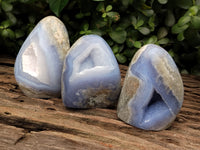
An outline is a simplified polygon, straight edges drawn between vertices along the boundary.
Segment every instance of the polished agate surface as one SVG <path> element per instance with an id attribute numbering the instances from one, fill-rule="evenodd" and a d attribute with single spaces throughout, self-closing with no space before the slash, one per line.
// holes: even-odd
<path id="1" fill-rule="evenodd" d="M 144 46 L 136 53 L 131 62 L 125 78 L 124 84 L 120 96 L 117 109 L 117 114 L 119 118 L 129 124 L 142 129 L 149 130 L 162 130 L 168 128 L 175 119 L 182 105 L 183 101 L 184 92 L 182 80 L 178 70 L 173 60 L 169 54 L 162 48 L 158 46 L 153 44 L 149 44 Z"/>
<path id="2" fill-rule="evenodd" d="M 69 42 L 68 33 L 63 23 L 57 18 L 53 16 L 48 16 L 40 21 L 29 35 L 23 44 L 17 56 L 15 64 L 15 78 L 21 89 L 27 96 L 41 98 L 58 97 L 61 92 L 61 76 L 63 65 L 63 61 L 66 54 L 69 49 Z"/>
<path id="3" fill-rule="evenodd" d="M 115 57 L 113 54 L 111 49 L 104 39 L 97 35 L 87 35 L 78 39 L 73 45 L 70 49 L 64 61 L 64 65 L 62 79 L 62 97 L 64 105 L 68 107 L 75 108 L 82 108 L 101 107 L 105 107 L 114 106 L 117 102 L 120 90 L 120 81 L 121 79 L 119 67 Z"/>

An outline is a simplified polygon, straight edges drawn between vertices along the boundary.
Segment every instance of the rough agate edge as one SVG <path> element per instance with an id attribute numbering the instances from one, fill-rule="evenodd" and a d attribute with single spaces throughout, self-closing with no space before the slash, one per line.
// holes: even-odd
<path id="1" fill-rule="evenodd" d="M 178 70 L 173 60 L 169 54 L 162 48 L 156 45 L 150 44 L 149 45 L 143 46 L 135 55 L 132 60 L 126 75 L 123 87 L 120 96 L 117 109 L 117 114 L 119 118 L 129 124 L 142 129 L 149 130 L 162 130 L 168 128 L 175 119 L 182 105 L 183 101 L 184 92 L 182 80 Z"/>
<path id="2" fill-rule="evenodd" d="M 87 35 L 78 39 L 73 45 L 70 49 L 65 59 L 64 64 L 62 79 L 62 96 L 63 102 L 66 107 L 75 108 L 82 108 L 103 107 L 111 107 L 116 105 L 119 95 L 121 87 L 120 83 L 121 79 L 119 67 L 115 57 L 111 49 L 104 39 L 97 35 Z"/>
<path id="3" fill-rule="evenodd" d="M 23 44 L 17 56 L 15 64 L 15 78 L 20 87 L 24 94 L 30 97 L 42 98 L 59 97 L 61 92 L 61 77 L 63 65 L 63 61 L 66 54 L 70 47 L 68 33 L 66 29 L 64 24 L 57 18 L 53 16 L 48 16 L 40 21 L 29 35 Z"/>

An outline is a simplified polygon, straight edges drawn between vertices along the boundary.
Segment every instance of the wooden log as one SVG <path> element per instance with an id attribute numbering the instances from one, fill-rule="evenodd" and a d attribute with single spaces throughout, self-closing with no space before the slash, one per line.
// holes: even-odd
<path id="1" fill-rule="evenodd" d="M 13 75 L 14 59 L 7 56 L 5 57 L 0 56 L 0 150 L 15 149 L 53 149 L 57 150 L 68 149 L 118 149 L 122 150 L 137 149 L 200 149 L 200 77 L 189 75 L 182 75 L 185 92 L 183 106 L 175 121 L 173 123 L 169 129 L 157 132 L 151 131 L 145 131 L 126 124 L 117 118 L 116 112 L 116 108 L 110 109 L 102 109 L 98 108 L 94 109 L 69 109 L 64 107 L 60 98 L 44 99 L 39 99 L 26 97 L 21 91 L 18 86 Z M 120 65 L 120 68 L 122 76 L 122 84 L 126 73 L 127 66 Z"/>

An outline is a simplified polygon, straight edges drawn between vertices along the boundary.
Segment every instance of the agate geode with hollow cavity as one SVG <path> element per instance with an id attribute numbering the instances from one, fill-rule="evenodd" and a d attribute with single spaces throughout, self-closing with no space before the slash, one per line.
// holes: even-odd
<path id="1" fill-rule="evenodd" d="M 111 49 L 104 39 L 97 35 L 87 35 L 78 39 L 73 45 L 68 52 L 64 61 L 64 65 L 62 77 L 62 97 L 64 105 L 71 108 L 80 108 L 103 107 L 109 107 L 115 105 L 118 99 L 119 94 L 121 86 L 120 85 L 120 81 L 121 79 L 119 67 L 115 57 Z"/>
<path id="2" fill-rule="evenodd" d="M 175 119 L 182 105 L 183 101 L 184 92 L 182 80 L 178 70 L 173 60 L 169 54 L 162 48 L 156 45 L 151 44 L 144 46 L 136 53 L 131 62 L 125 78 L 124 84 L 121 92 L 118 104 L 117 111 L 118 117 L 122 120 L 129 124 L 142 129 L 149 130 L 159 130 L 166 129 Z"/>
<path id="3" fill-rule="evenodd" d="M 66 54 L 69 48 L 69 42 L 68 33 L 63 23 L 57 18 L 53 16 L 48 16 L 40 21 L 29 35 L 23 44 L 17 56 L 15 64 L 15 77 L 18 84 L 21 89 L 27 96 L 39 98 L 43 98 L 56 97 L 60 96 L 61 90 L 61 76 L 63 65 L 63 61 Z"/>

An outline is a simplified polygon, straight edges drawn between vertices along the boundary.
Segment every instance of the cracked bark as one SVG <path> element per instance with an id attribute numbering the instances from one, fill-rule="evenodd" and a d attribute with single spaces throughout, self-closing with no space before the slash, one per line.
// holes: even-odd
<path id="1" fill-rule="evenodd" d="M 23 139 L 24 140 L 26 137 L 27 133 L 30 133 L 28 132 L 24 132 L 24 134 L 15 141 L 14 145 L 17 145 L 20 141 L 21 143 Z"/>

